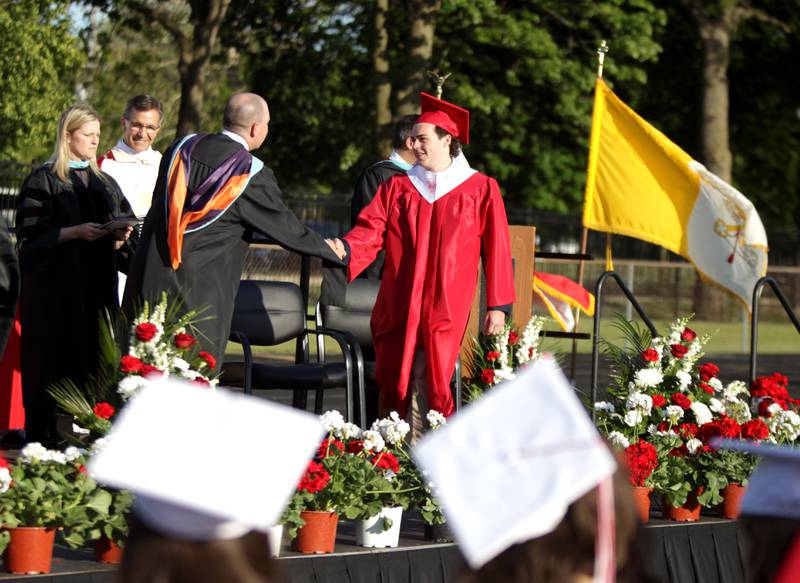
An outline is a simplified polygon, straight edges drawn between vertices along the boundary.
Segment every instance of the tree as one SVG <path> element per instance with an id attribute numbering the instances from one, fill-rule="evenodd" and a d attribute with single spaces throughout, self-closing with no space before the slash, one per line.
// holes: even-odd
<path id="1" fill-rule="evenodd" d="M 437 19 L 443 0 L 408 0 L 408 15 L 410 22 L 410 28 L 404 48 L 403 58 L 399 62 L 402 79 L 398 86 L 396 98 L 398 116 L 413 114 L 419 111 L 419 100 L 418 93 L 426 84 L 426 72 L 430 66 L 433 50 Z"/>
<path id="2" fill-rule="evenodd" d="M 15 0 L 0 4 L 0 86 L 0 159 L 30 160 L 43 158 L 52 151 L 59 114 L 74 101 L 73 88 L 84 59 L 78 38 L 71 33 L 68 11 L 69 2 L 46 0 Z"/>

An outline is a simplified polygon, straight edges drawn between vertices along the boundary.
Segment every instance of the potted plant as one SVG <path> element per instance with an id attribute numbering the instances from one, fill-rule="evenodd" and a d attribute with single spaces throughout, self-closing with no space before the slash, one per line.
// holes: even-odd
<path id="1" fill-rule="evenodd" d="M 625 449 L 623 459 L 628 470 L 628 474 L 632 489 L 634 502 L 640 517 L 643 523 L 648 522 L 650 509 L 650 495 L 653 489 L 652 484 L 652 473 L 658 465 L 658 456 L 656 448 L 650 443 L 642 439 L 635 443 L 630 445 Z"/>
<path id="2" fill-rule="evenodd" d="M 101 512 L 94 510 L 89 511 L 90 524 L 88 538 L 94 542 L 94 550 L 96 562 L 111 564 L 119 564 L 122 559 L 123 550 L 128 534 L 128 518 L 133 505 L 134 497 L 132 493 L 126 490 L 120 490 L 109 488 L 98 488 L 109 501 L 108 512 Z"/>
<path id="3" fill-rule="evenodd" d="M 0 495 L 0 522 L 3 526 L 0 536 L 0 551 L 4 551 L 4 565 L 7 571 L 18 573 L 49 573 L 56 529 L 63 528 L 63 541 L 71 547 L 79 547 L 85 543 L 86 526 L 89 522 L 88 509 L 93 509 L 99 513 L 108 513 L 108 500 L 98 490 L 96 483 L 85 473 L 81 451 L 73 447 L 61 452 L 47 449 L 38 443 L 30 443 L 21 450 L 18 460 L 12 465 L 0 468 L 2 491 Z"/>

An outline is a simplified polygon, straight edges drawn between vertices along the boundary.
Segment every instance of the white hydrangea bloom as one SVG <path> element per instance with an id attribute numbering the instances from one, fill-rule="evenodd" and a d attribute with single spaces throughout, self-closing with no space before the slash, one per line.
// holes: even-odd
<path id="1" fill-rule="evenodd" d="M 38 442 L 31 442 L 24 446 L 20 453 L 20 460 L 24 463 L 30 463 L 34 462 L 47 461 L 49 457 L 48 449 Z"/>
<path id="2" fill-rule="evenodd" d="M 363 432 L 363 449 L 369 451 L 378 452 L 382 451 L 385 446 L 385 442 L 380 432 L 373 430 L 367 430 Z"/>
<path id="3" fill-rule="evenodd" d="M 624 417 L 624 421 L 628 426 L 633 427 L 640 423 L 644 418 L 642 411 L 637 409 L 632 409 L 627 412 Z"/>
<path id="4" fill-rule="evenodd" d="M 353 439 L 358 438 L 361 433 L 361 429 L 356 425 L 352 423 L 345 422 L 339 430 L 335 431 L 335 436 L 342 439 Z"/>
<path id="5" fill-rule="evenodd" d="M 715 397 L 712 397 L 709 402 L 709 407 L 712 412 L 717 413 L 721 413 L 725 411 L 725 407 L 721 400 Z"/>
<path id="6" fill-rule="evenodd" d="M 712 421 L 713 417 L 712 413 L 708 406 L 701 402 L 695 401 L 691 405 L 691 409 L 694 414 L 698 426 L 702 426 L 704 424 Z"/>
<path id="7" fill-rule="evenodd" d="M 650 415 L 652 410 L 652 397 L 637 391 L 629 394 L 626 404 L 628 409 L 634 409 L 639 411 L 645 415 Z"/>
<path id="8" fill-rule="evenodd" d="M 634 383 L 635 387 L 648 388 L 656 387 L 663 382 L 663 374 L 658 368 L 643 368 L 636 371 L 634 375 Z"/>
<path id="9" fill-rule="evenodd" d="M 434 430 L 438 428 L 447 423 L 447 419 L 443 414 L 438 411 L 432 409 L 427 413 L 426 417 L 429 424 L 430 428 Z"/>
<path id="10" fill-rule="evenodd" d="M 694 454 L 701 450 L 703 446 L 703 442 L 700 440 L 695 438 L 691 438 L 686 442 L 686 446 L 690 453 Z"/>
<path id="11" fill-rule="evenodd" d="M 340 430 L 345 422 L 344 418 L 340 412 L 335 410 L 327 411 L 320 416 L 321 423 L 327 432 L 334 432 Z"/>
<path id="12" fill-rule="evenodd" d="M 117 392 L 123 400 L 127 401 L 128 400 L 141 389 L 151 382 L 142 376 L 134 375 L 123 377 L 117 387 Z"/>
<path id="13" fill-rule="evenodd" d="M 665 415 L 668 421 L 674 424 L 684 417 L 684 410 L 680 406 L 674 405 L 670 405 L 665 408 Z"/>
<path id="14" fill-rule="evenodd" d="M 609 402 L 604 401 L 600 401 L 595 403 L 594 407 L 596 412 L 610 413 L 615 413 L 615 408 L 613 404 Z"/>
<path id="15" fill-rule="evenodd" d="M 687 388 L 691 383 L 692 379 L 691 375 L 687 372 L 683 370 L 676 371 L 676 377 L 678 381 L 679 385 L 679 389 L 683 392 L 685 392 Z"/>
<path id="16" fill-rule="evenodd" d="M 612 431 L 607 436 L 608 440 L 613 447 L 621 451 L 626 449 L 630 444 L 629 440 L 621 433 L 617 431 Z"/>

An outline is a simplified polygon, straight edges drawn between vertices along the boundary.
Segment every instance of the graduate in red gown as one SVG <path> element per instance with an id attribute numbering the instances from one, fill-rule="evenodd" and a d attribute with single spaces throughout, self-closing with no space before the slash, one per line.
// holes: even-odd
<path id="1" fill-rule="evenodd" d="M 500 190 L 495 180 L 471 168 L 460 151 L 460 142 L 469 143 L 469 116 L 468 111 L 423 93 L 421 114 L 413 130 L 413 149 L 417 162 L 406 174 L 398 175 L 381 185 L 372 202 L 360 213 L 355 227 L 343 238 L 349 254 L 348 281 L 352 281 L 385 248 L 386 256 L 383 277 L 371 322 L 376 355 L 376 377 L 381 391 L 383 408 L 396 410 L 406 416 L 414 396 L 423 416 L 432 408 L 449 416 L 455 408 L 449 387 L 477 285 L 479 263 L 482 259 L 486 280 L 487 312 L 483 327 L 484 334 L 497 334 L 503 330 L 506 312 L 515 299 L 508 225 Z"/>

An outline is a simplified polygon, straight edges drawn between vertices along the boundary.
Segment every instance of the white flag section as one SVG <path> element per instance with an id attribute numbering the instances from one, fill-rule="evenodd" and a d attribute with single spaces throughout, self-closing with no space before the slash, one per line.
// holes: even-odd
<path id="1" fill-rule="evenodd" d="M 701 178 L 699 193 L 690 217 L 688 228 L 688 256 L 705 279 L 720 285 L 735 295 L 752 311 L 752 296 L 755 284 L 766 273 L 768 260 L 768 244 L 766 232 L 753 204 L 741 193 L 709 171 L 700 163 L 693 161 L 688 164 Z"/>

